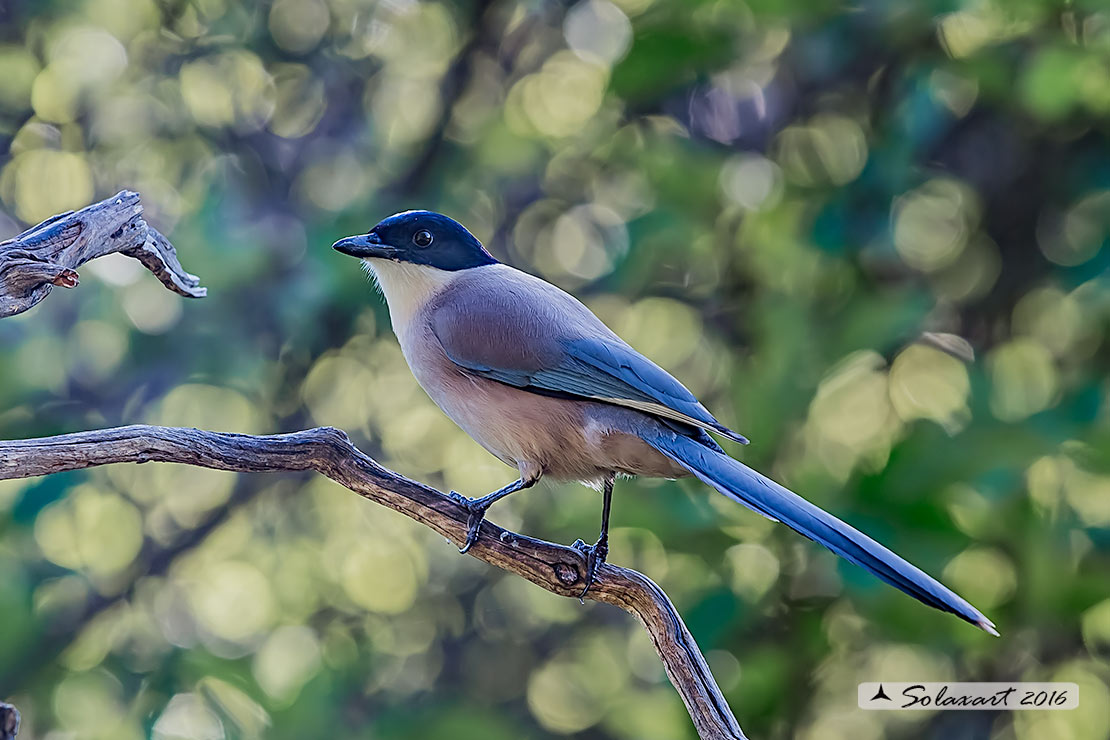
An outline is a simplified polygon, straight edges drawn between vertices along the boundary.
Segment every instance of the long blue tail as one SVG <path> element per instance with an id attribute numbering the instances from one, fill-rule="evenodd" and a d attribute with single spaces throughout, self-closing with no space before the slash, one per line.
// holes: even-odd
<path id="1" fill-rule="evenodd" d="M 783 523 L 848 560 L 872 572 L 881 579 L 932 607 L 955 614 L 993 635 L 999 635 L 993 623 L 965 600 L 919 569 L 859 531 L 747 466 L 693 439 L 661 427 L 640 435 L 646 442 L 688 470 L 703 482 L 759 513 Z"/>

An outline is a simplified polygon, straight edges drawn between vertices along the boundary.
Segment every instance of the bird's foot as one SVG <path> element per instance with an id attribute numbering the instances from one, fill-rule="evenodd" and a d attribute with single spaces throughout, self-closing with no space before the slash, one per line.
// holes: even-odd
<path id="1" fill-rule="evenodd" d="M 480 526 L 484 519 L 489 503 L 482 503 L 482 499 L 471 499 L 451 490 L 448 495 L 454 502 L 467 509 L 468 513 L 467 530 L 467 537 L 464 546 L 459 549 L 460 554 L 465 554 L 478 539 Z"/>
<path id="2" fill-rule="evenodd" d="M 586 555 L 587 561 L 586 583 L 579 597 L 580 602 L 584 604 L 584 599 L 595 581 L 597 572 L 601 564 L 605 562 L 608 554 L 608 537 L 604 533 L 594 545 L 588 545 L 579 538 L 571 546 Z"/>

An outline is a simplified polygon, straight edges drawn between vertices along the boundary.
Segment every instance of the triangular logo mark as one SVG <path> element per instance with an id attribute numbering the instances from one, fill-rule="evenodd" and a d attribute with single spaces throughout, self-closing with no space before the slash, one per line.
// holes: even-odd
<path id="1" fill-rule="evenodd" d="M 882 684 L 880 684 L 877 692 L 871 699 L 872 701 L 882 699 L 889 701 L 893 701 L 885 692 Z"/>

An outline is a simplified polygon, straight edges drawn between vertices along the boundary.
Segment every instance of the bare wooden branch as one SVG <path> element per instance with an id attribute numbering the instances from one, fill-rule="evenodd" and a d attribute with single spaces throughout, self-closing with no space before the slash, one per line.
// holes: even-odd
<path id="1" fill-rule="evenodd" d="M 354 446 L 343 432 L 327 426 L 288 434 L 259 436 L 211 432 L 192 429 L 138 425 L 34 439 L 0 442 L 0 480 L 37 476 L 114 463 L 172 462 L 238 472 L 290 471 L 314 470 L 366 498 L 397 511 L 429 527 L 456 543 L 465 541 L 467 512 L 444 494 L 383 467 Z M 671 681 L 680 694 L 701 738 L 716 740 L 745 738 L 699 649 L 666 593 L 647 577 L 636 571 L 605 563 L 587 598 L 614 605 L 634 615 L 647 631 Z M 480 537 L 468 554 L 520 576 L 555 594 L 578 598 L 586 569 L 585 557 L 575 549 L 513 533 L 486 521 L 481 526 Z"/>
<path id="2" fill-rule="evenodd" d="M 175 249 L 165 237 L 145 222 L 141 216 L 143 210 L 139 195 L 130 191 L 122 191 L 116 195 L 78 211 L 59 214 L 0 244 L 0 319 L 28 310 L 46 297 L 54 286 L 73 288 L 79 283 L 76 268 L 92 259 L 117 252 L 137 259 L 156 275 L 167 288 L 186 297 L 200 298 L 206 295 L 206 289 L 199 286 L 199 278 L 184 271 L 177 258 Z"/>

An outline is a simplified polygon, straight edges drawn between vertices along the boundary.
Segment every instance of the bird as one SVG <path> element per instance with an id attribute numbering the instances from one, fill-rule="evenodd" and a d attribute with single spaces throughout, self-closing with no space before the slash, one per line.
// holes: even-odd
<path id="1" fill-rule="evenodd" d="M 608 556 L 608 529 L 616 477 L 695 478 L 763 516 L 782 523 L 929 606 L 954 614 L 997 637 L 995 625 L 973 606 L 938 581 L 855 528 L 727 454 L 711 434 L 745 445 L 749 440 L 720 423 L 694 395 L 673 376 L 622 340 L 579 300 L 553 284 L 495 259 L 477 238 L 458 221 L 433 211 L 409 210 L 385 218 L 366 233 L 339 239 L 332 248 L 360 260 L 384 296 L 393 329 L 414 378 L 441 410 L 488 452 L 519 472 L 516 481 L 479 498 L 449 494 L 467 513 L 467 538 L 459 552 L 466 552 L 479 538 L 481 524 L 490 505 L 543 479 L 578 481 L 602 491 L 601 534 L 593 544 L 573 543 L 586 557 L 585 598 Z"/>

